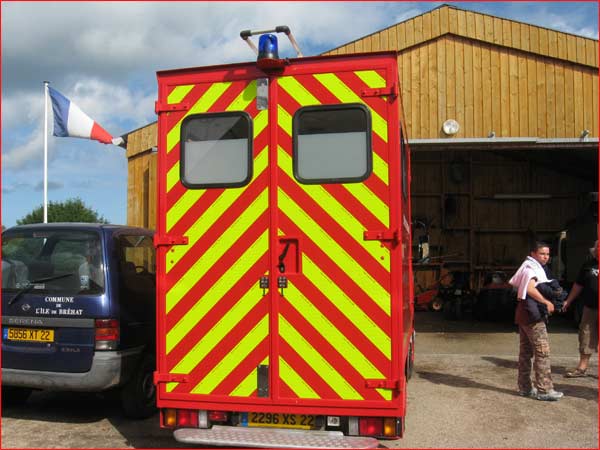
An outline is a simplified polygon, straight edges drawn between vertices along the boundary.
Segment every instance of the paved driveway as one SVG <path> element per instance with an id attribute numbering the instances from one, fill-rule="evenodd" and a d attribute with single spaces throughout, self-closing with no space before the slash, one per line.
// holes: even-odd
<path id="1" fill-rule="evenodd" d="M 459 447 L 498 448 L 598 448 L 598 383 L 597 356 L 593 358 L 589 377 L 578 379 L 564 378 L 563 373 L 577 363 L 577 331 L 566 318 L 558 317 L 552 320 L 549 327 L 552 356 L 552 370 L 555 389 L 565 392 L 565 397 L 557 402 L 543 402 L 515 395 L 519 338 L 512 325 L 480 322 L 446 322 L 436 313 L 417 313 L 416 320 L 417 338 L 415 374 L 409 383 L 407 428 L 405 438 L 399 441 L 383 442 L 387 447 L 420 448 L 455 448 Z"/>
<path id="2" fill-rule="evenodd" d="M 444 321 L 440 313 L 419 312 L 416 317 L 417 345 L 415 374 L 409 383 L 406 438 L 396 441 L 382 441 L 382 446 L 410 448 L 598 448 L 598 396 L 597 357 L 593 357 L 592 376 L 581 379 L 566 379 L 561 374 L 577 362 L 577 331 L 563 318 L 554 319 L 550 329 L 554 380 L 557 389 L 564 391 L 565 396 L 560 402 L 542 402 L 516 396 L 516 369 L 518 337 L 510 324 Z M 109 397 L 77 394 L 34 393 L 26 406 L 2 410 L 2 448 L 9 448 L 163 448 L 184 447 L 172 439 L 170 431 L 158 429 L 158 416 L 142 421 L 128 421 L 122 417 L 117 402 Z"/>

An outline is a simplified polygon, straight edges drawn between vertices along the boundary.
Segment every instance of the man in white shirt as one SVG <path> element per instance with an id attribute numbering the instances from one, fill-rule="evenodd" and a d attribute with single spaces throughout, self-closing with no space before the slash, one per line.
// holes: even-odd
<path id="1" fill-rule="evenodd" d="M 519 394 L 545 401 L 557 401 L 563 396 L 562 392 L 555 391 L 551 377 L 550 348 L 545 320 L 540 317 L 532 317 L 526 307 L 526 298 L 529 297 L 538 302 L 546 305 L 549 315 L 554 311 L 554 305 L 539 292 L 535 286 L 539 283 L 548 281 L 546 274 L 543 267 L 548 261 L 550 257 L 550 249 L 548 244 L 537 240 L 532 247 L 529 255 L 509 282 L 517 289 L 517 306 L 515 314 L 515 322 L 518 326 L 520 341 L 518 369 L 518 382 Z M 531 373 L 533 360 L 534 379 L 532 384 Z"/>

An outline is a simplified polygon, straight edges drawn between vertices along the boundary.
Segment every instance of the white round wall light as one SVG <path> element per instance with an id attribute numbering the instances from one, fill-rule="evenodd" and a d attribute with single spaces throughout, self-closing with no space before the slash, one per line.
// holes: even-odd
<path id="1" fill-rule="evenodd" d="M 452 119 L 448 119 L 443 123 L 442 128 L 443 132 L 447 135 L 454 135 L 458 132 L 460 127 L 459 124 L 456 120 Z"/>

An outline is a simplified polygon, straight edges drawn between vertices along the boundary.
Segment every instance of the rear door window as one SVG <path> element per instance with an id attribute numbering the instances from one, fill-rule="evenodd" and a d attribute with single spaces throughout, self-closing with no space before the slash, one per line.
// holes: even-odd
<path id="1" fill-rule="evenodd" d="M 371 126 L 371 118 L 369 110 L 363 104 L 344 104 L 303 107 L 295 113 L 293 121 L 293 160 L 294 176 L 299 182 L 304 184 L 361 182 L 368 178 L 372 171 Z"/>
<path id="2" fill-rule="evenodd" d="M 248 184 L 252 178 L 252 122 L 250 116 L 242 111 L 231 113 L 205 114 L 190 116 L 183 121 L 181 128 L 181 180 L 185 187 L 192 188 L 210 188 L 239 187 Z"/>

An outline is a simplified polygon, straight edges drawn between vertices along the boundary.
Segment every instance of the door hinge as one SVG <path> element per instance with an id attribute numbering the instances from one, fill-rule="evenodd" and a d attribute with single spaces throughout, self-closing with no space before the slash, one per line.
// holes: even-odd
<path id="1" fill-rule="evenodd" d="M 161 246 L 184 245 L 188 245 L 188 236 L 160 235 L 154 234 L 154 246 L 157 248 Z"/>
<path id="2" fill-rule="evenodd" d="M 367 388 L 374 389 L 380 389 L 399 390 L 399 380 L 379 379 L 366 379 L 365 382 Z"/>
<path id="3" fill-rule="evenodd" d="M 367 241 L 373 240 L 386 241 L 398 241 L 398 230 L 368 230 L 363 233 L 363 239 Z"/>
<path id="4" fill-rule="evenodd" d="M 186 111 L 190 109 L 190 104 L 187 102 L 169 104 L 167 103 L 161 103 L 157 100 L 155 103 L 155 114 L 159 114 L 163 112 Z"/>
<path id="5" fill-rule="evenodd" d="M 378 88 L 373 88 L 363 89 L 361 92 L 362 97 L 379 97 L 386 96 L 397 97 L 399 92 L 398 87 L 396 83 L 389 86 Z"/>
<path id="6" fill-rule="evenodd" d="M 154 384 L 157 385 L 160 383 L 168 383 L 172 382 L 181 383 L 187 383 L 190 376 L 183 374 L 161 373 L 155 371 L 153 375 Z"/>

